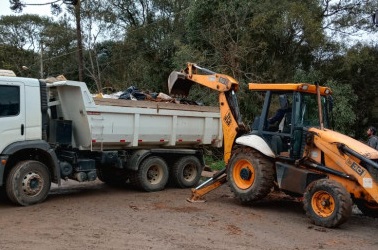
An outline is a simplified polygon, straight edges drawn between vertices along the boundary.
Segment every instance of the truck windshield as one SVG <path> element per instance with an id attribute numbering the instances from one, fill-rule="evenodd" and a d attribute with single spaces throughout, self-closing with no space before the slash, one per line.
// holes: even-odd
<path id="1" fill-rule="evenodd" d="M 20 108 L 20 91 L 18 86 L 8 86 L 0 85 L 0 117 L 11 116 L 13 116 L 18 115 Z"/>

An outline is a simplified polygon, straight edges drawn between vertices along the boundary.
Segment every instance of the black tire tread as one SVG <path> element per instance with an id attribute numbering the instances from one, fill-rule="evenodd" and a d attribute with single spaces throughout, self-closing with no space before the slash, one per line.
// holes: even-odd
<path id="1" fill-rule="evenodd" d="M 321 179 L 311 183 L 306 190 L 304 194 L 304 199 L 303 203 L 306 214 L 311 220 L 314 224 L 320 226 L 324 227 L 331 228 L 337 227 L 344 223 L 349 219 L 352 214 L 352 207 L 353 203 L 350 195 L 344 187 L 339 183 L 335 181 L 327 179 Z M 336 214 L 332 215 L 328 218 L 323 218 L 316 215 L 311 205 L 312 193 L 313 189 L 317 190 L 328 189 L 325 191 L 334 192 L 335 196 L 333 194 L 336 204 Z"/>
<path id="2" fill-rule="evenodd" d="M 170 171 L 170 180 L 174 186 L 181 188 L 189 188 L 194 186 L 197 184 L 201 177 L 202 167 L 200 162 L 197 157 L 193 156 L 185 156 L 183 157 L 178 159 L 171 168 Z M 185 162 L 191 162 L 196 165 L 197 172 L 195 177 L 193 181 L 190 183 L 185 180 L 182 179 L 182 170 L 183 172 L 182 165 L 187 163 Z"/>
<path id="3" fill-rule="evenodd" d="M 138 169 L 138 171 L 132 171 L 129 176 L 130 176 L 130 184 L 135 187 L 139 189 L 141 189 L 148 192 L 152 192 L 159 191 L 164 189 L 167 183 L 169 178 L 169 174 L 168 167 L 166 163 L 163 158 L 156 156 L 151 156 L 143 160 Z M 162 181 L 158 184 L 151 185 L 145 177 L 146 173 L 145 172 L 151 162 L 152 161 L 157 161 L 161 163 L 163 168 L 164 173 L 164 177 Z"/>
<path id="4" fill-rule="evenodd" d="M 34 204 L 39 203 L 46 199 L 47 196 L 50 189 L 51 183 L 51 177 L 49 172 L 46 166 L 40 162 L 31 160 L 26 160 L 28 161 L 22 161 L 18 163 L 13 167 L 8 175 L 6 182 L 6 193 L 10 201 L 14 203 L 19 205 L 26 206 Z M 45 180 L 47 187 L 46 191 L 37 199 L 34 199 L 24 200 L 18 192 L 17 187 L 19 183 L 17 183 L 17 175 L 21 175 L 19 173 L 22 169 L 27 167 L 31 164 L 37 164 L 35 163 L 40 164 L 40 165 L 43 169 L 47 175 L 47 180 Z"/>
<path id="5" fill-rule="evenodd" d="M 231 190 L 236 197 L 240 199 L 242 203 L 251 203 L 262 199 L 268 195 L 271 191 L 274 185 L 274 176 L 275 172 L 274 170 L 273 163 L 265 156 L 261 153 L 251 148 L 247 147 L 239 147 L 234 150 L 231 158 L 229 163 L 232 163 L 233 160 L 240 155 L 244 155 L 253 160 L 254 160 L 257 165 L 258 177 L 257 175 L 258 180 L 255 180 L 255 183 L 260 183 L 256 187 L 254 183 L 253 186 L 248 192 L 241 192 L 236 186 L 230 174 L 232 172 L 230 166 L 228 169 L 227 177 Z"/>
<path id="6" fill-rule="evenodd" d="M 97 176 L 99 180 L 105 183 L 110 186 L 114 186 L 119 187 L 125 186 L 128 178 L 128 171 L 123 169 L 116 169 L 100 167 L 98 168 L 97 169 Z"/>

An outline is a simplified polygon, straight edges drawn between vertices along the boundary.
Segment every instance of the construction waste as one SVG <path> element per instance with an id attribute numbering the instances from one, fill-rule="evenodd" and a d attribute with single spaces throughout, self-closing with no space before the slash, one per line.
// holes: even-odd
<path id="1" fill-rule="evenodd" d="M 133 100 L 137 101 L 140 100 L 160 102 L 167 102 L 181 104 L 194 105 L 198 105 L 202 106 L 203 104 L 194 101 L 181 98 L 180 99 L 174 98 L 162 92 L 156 93 L 158 92 L 144 92 L 140 90 L 134 86 L 129 86 L 125 91 L 121 91 L 109 94 L 105 94 L 101 93 L 97 94 L 93 94 L 93 97 L 100 98 L 120 99 L 129 100 Z M 47 83 L 53 83 L 59 81 L 65 81 L 67 80 L 64 75 L 60 75 L 56 77 L 49 77 L 43 80 Z M 114 88 L 109 88 L 112 89 Z"/>
<path id="2" fill-rule="evenodd" d="M 200 104 L 194 101 L 189 100 L 185 99 L 177 99 L 170 96 L 162 92 L 156 93 L 158 92 L 151 92 L 153 93 L 140 91 L 137 87 L 133 86 L 129 86 L 126 90 L 122 92 L 122 91 L 110 94 L 101 94 L 101 96 L 97 95 L 95 96 L 97 97 L 108 98 L 116 99 L 133 100 L 137 101 L 140 100 L 150 101 L 161 102 L 166 102 L 182 104 L 193 105 L 200 105 Z"/>

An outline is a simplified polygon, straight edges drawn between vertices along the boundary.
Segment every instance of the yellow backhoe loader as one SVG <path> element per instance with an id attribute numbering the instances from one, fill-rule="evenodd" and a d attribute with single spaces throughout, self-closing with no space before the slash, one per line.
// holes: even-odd
<path id="1" fill-rule="evenodd" d="M 333 103 L 330 88 L 304 83 L 249 84 L 250 91 L 258 91 L 265 95 L 261 114 L 256 118 L 248 130 L 242 121 L 235 92 L 238 90 L 238 82 L 230 76 L 213 72 L 190 62 L 182 72 L 174 71 L 169 76 L 168 87 L 171 94 L 186 96 L 193 84 L 199 84 L 218 91 L 224 141 L 224 160 L 227 166 L 192 191 L 191 201 L 201 200 L 205 194 L 225 183 L 228 182 L 232 192 L 244 203 L 252 203 L 262 199 L 273 190 L 278 189 L 294 197 L 303 197 L 304 210 L 314 224 L 325 227 L 337 227 L 346 221 L 351 215 L 354 202 L 366 216 L 378 217 L 378 151 L 350 137 L 329 129 L 329 114 Z"/>

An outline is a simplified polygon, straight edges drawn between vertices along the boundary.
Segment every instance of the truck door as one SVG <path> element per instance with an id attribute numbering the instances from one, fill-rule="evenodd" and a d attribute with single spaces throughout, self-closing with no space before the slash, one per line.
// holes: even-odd
<path id="1" fill-rule="evenodd" d="M 25 111 L 24 84 L 21 82 L 8 82 L 0 80 L 0 142 L 0 153 L 9 145 L 14 142 L 21 141 L 25 140 Z"/>

